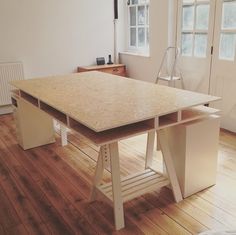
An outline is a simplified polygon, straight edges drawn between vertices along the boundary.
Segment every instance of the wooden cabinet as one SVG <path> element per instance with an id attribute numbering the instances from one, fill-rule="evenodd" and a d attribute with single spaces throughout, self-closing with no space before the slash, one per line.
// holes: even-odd
<path id="1" fill-rule="evenodd" d="M 78 72 L 95 71 L 99 71 L 108 73 L 121 76 L 127 76 L 126 71 L 126 66 L 123 64 L 114 64 L 110 65 L 102 65 L 88 66 L 82 67 L 84 66 L 78 67 Z"/>

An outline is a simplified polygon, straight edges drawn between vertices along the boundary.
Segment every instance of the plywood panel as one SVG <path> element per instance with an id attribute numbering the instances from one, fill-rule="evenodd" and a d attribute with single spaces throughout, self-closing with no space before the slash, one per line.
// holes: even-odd
<path id="1" fill-rule="evenodd" d="M 193 92 L 168 87 L 135 80 L 96 71 L 92 71 L 64 76 L 58 76 L 43 78 L 33 79 L 22 81 L 13 81 L 12 85 L 40 100 L 73 118 L 91 129 L 97 132 L 152 118 L 170 113 L 193 106 L 208 103 L 219 98 Z"/>

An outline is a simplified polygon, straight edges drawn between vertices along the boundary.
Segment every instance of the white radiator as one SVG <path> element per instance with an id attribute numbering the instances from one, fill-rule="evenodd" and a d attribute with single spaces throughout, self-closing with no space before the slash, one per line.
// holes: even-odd
<path id="1" fill-rule="evenodd" d="M 11 104 L 11 100 L 10 91 L 12 88 L 9 84 L 10 81 L 15 80 L 20 80 L 24 79 L 23 64 L 20 62 L 10 62 L 8 63 L 0 63 L 0 106 L 7 105 Z"/>

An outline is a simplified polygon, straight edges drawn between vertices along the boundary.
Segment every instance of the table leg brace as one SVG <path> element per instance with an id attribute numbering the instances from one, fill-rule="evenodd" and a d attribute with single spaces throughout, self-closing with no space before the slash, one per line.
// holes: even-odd
<path id="1" fill-rule="evenodd" d="M 96 187 L 101 184 L 103 173 L 105 168 L 108 168 L 110 163 L 111 172 L 112 186 L 113 203 L 114 215 L 116 231 L 124 227 L 124 222 L 123 201 L 121 191 L 120 171 L 119 156 L 118 143 L 116 142 L 111 144 L 102 146 L 100 149 L 94 178 L 93 185 L 90 196 L 90 201 L 94 201 L 96 198 L 96 194 L 97 190 Z"/>
<path id="2" fill-rule="evenodd" d="M 180 188 L 176 172 L 174 166 L 170 151 L 168 146 L 168 142 L 165 135 L 165 131 L 163 130 L 159 130 L 158 132 L 158 136 L 160 143 L 162 151 L 165 164 L 169 178 L 174 196 L 176 202 L 183 200 L 182 194 Z"/>
<path id="3" fill-rule="evenodd" d="M 146 169 L 152 166 L 153 156 L 154 145 L 155 137 L 155 131 L 150 131 L 152 132 L 148 132 L 147 141 L 146 156 L 145 165 L 145 169 Z"/>
<path id="4" fill-rule="evenodd" d="M 116 141 L 115 143 L 109 144 L 110 155 L 111 167 L 112 187 L 113 196 L 114 214 L 115 224 L 116 230 L 118 230 L 124 227 L 124 218 L 123 205 L 123 201 L 121 191 L 120 171 L 119 157 L 118 144 Z"/>
<path id="5" fill-rule="evenodd" d="M 60 129 L 61 139 L 61 144 L 62 146 L 66 146 L 68 144 L 67 135 L 67 130 L 66 126 L 62 125 L 60 125 Z"/>
<path id="6" fill-rule="evenodd" d="M 96 169 L 92 187 L 89 200 L 90 202 L 95 200 L 96 198 L 96 189 L 97 191 L 96 186 L 97 186 L 101 183 L 103 175 L 104 170 L 104 166 L 103 161 L 102 153 L 101 149 L 100 149 L 98 157 Z"/>

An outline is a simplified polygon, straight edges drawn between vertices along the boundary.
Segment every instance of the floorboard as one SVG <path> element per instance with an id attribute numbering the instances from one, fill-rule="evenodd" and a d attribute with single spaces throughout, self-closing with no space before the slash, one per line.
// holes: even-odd
<path id="1" fill-rule="evenodd" d="M 83 234 L 87 235 L 100 234 L 126 235 L 130 234 L 141 235 L 146 234 L 150 235 L 167 234 L 175 235 L 196 234 L 211 229 L 231 229 L 236 228 L 236 187 L 232 186 L 236 184 L 236 134 L 221 129 L 219 145 L 217 180 L 216 185 L 184 200 L 179 203 L 174 203 L 172 192 L 167 188 L 144 195 L 124 204 L 126 227 L 118 232 L 114 230 L 112 207 L 102 201 L 88 202 L 88 198 L 96 164 L 99 149 L 79 136 L 74 132 L 69 132 L 69 145 L 61 148 L 60 139 L 56 134 L 56 143 L 32 149 L 24 152 L 17 143 L 14 120 L 12 115 L 1 115 L 0 120 L 0 235 L 47 234 L 63 235 L 72 234 Z M 144 166 L 146 135 L 143 135 L 119 142 L 120 152 L 121 172 L 122 176 L 142 170 Z M 155 151 L 154 165 L 156 169 L 161 170 L 162 157 L 160 152 Z M 104 183 L 110 181 L 110 172 L 106 171 L 103 178 Z"/>

